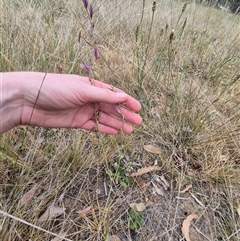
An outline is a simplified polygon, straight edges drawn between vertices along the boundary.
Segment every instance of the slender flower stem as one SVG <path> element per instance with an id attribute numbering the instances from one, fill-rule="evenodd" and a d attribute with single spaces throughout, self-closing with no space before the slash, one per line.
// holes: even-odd
<path id="1" fill-rule="evenodd" d="M 40 94 L 42 87 L 47 75 L 47 73 L 45 73 L 42 80 L 40 87 L 38 91 L 36 99 L 34 103 L 33 107 L 28 123 L 27 127 L 25 131 L 25 135 L 24 135 L 26 138 L 28 130 L 28 129 L 30 125 L 30 123 L 32 119 L 35 108 Z M 23 138 L 22 142 L 22 146 L 24 144 L 25 138 L 24 138 Z"/>
<path id="2" fill-rule="evenodd" d="M 150 28 L 148 33 L 148 37 L 146 47 L 144 53 L 144 60 L 142 66 L 140 70 L 140 87 L 142 88 L 144 77 L 145 79 L 145 69 L 148 57 L 148 52 L 150 40 L 152 31 L 154 18 L 155 14 L 156 7 L 156 3 L 154 0 L 152 10 L 152 15 L 151 19 Z"/>
<path id="3" fill-rule="evenodd" d="M 95 58 L 95 62 L 96 61 L 102 56 L 99 52 L 98 48 L 97 47 L 97 39 L 95 38 L 94 31 L 94 26 L 93 17 L 94 13 L 93 9 L 92 4 L 89 4 L 87 0 L 83 0 L 84 7 L 86 11 L 89 18 L 90 26 L 88 32 L 90 38 L 89 42 L 88 40 L 85 40 L 85 41 L 89 46 L 93 48 L 93 54 Z M 96 132 L 99 132 L 99 121 L 100 115 L 99 108 L 97 103 L 95 103 L 94 112 L 94 116 L 96 124 Z M 92 66 L 90 66 L 85 62 L 83 62 L 82 65 L 84 69 L 88 74 L 90 84 L 93 85 L 94 85 L 94 81 L 91 75 Z M 117 112 L 121 115 L 122 121 L 122 129 L 123 131 L 124 123 L 124 117 L 121 110 L 121 105 L 119 104 L 116 108 Z M 116 89 L 116 91 L 118 90 L 113 87 L 109 89 L 115 92 Z M 79 36 L 78 42 L 80 42 L 81 34 Z M 106 62 L 104 58 L 103 58 L 105 62 Z M 89 9 L 88 7 L 89 5 Z"/>

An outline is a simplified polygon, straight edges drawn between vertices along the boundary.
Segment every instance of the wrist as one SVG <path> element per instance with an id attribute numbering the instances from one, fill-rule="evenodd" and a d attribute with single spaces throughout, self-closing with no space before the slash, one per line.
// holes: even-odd
<path id="1" fill-rule="evenodd" d="M 11 129 L 20 124 L 22 107 L 23 107 L 23 93 L 24 93 L 21 87 L 18 82 L 15 78 L 17 77 L 15 73 L 1 73 L 0 80 L 0 133 L 3 133 Z"/>

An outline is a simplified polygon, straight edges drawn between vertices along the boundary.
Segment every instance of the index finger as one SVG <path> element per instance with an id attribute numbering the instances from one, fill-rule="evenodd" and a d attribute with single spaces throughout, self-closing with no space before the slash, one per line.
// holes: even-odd
<path id="1" fill-rule="evenodd" d="M 141 109 L 141 105 L 139 101 L 138 101 L 133 97 L 129 95 L 125 92 L 120 89 L 108 84 L 106 84 L 100 81 L 94 80 L 94 86 L 110 90 L 117 93 L 118 92 L 123 92 L 127 94 L 128 96 L 128 97 L 124 103 L 122 103 L 123 106 L 133 111 L 140 111 Z"/>

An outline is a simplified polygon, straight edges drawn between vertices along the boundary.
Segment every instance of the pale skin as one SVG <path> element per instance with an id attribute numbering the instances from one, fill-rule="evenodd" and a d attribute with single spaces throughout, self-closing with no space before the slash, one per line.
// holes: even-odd
<path id="1" fill-rule="evenodd" d="M 121 131 L 128 133 L 132 133 L 134 125 L 140 125 L 142 121 L 141 116 L 137 113 L 141 108 L 140 103 L 135 99 L 117 88 L 113 88 L 109 85 L 99 81 L 94 81 L 92 85 L 87 77 L 77 76 L 79 75 L 33 72 L 7 72 L 0 75 L 0 132 L 1 134 L 19 125 L 27 125 L 38 126 L 48 128 L 76 128 L 88 130 L 96 130 L 102 133 L 113 135 L 117 134 Z M 96 111 L 101 115 L 96 119 Z"/>

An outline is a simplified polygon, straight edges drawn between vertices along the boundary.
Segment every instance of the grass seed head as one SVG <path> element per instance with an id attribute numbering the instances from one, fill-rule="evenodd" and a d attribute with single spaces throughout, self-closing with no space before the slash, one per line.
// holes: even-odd
<path id="1" fill-rule="evenodd" d="M 183 27 L 182 27 L 184 31 L 186 25 L 187 19 L 187 17 L 186 17 L 183 24 Z"/>
<path id="2" fill-rule="evenodd" d="M 81 31 L 79 31 L 78 38 L 78 43 L 80 43 L 81 37 Z"/>
<path id="3" fill-rule="evenodd" d="M 169 37 L 170 42 L 172 42 L 174 40 L 175 36 L 175 30 L 173 28 L 172 30 Z"/>
<path id="4" fill-rule="evenodd" d="M 135 39 L 137 43 L 139 32 L 139 26 L 138 24 L 135 32 Z"/>
<path id="5" fill-rule="evenodd" d="M 153 1 L 152 11 L 154 12 L 156 9 L 156 1 Z"/>
<path id="6" fill-rule="evenodd" d="M 186 9 L 188 2 L 185 2 L 182 9 L 182 13 L 184 13 Z"/>

